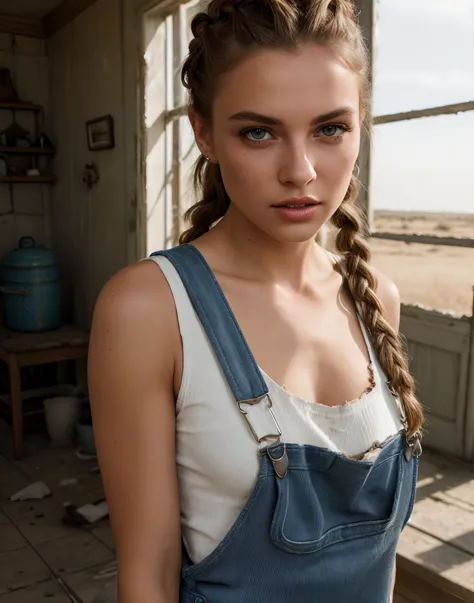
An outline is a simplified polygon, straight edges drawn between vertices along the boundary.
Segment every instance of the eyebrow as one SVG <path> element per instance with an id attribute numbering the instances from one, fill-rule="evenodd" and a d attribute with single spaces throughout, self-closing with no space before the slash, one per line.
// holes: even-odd
<path id="1" fill-rule="evenodd" d="M 242 111 L 233 115 L 228 119 L 231 121 L 252 121 L 271 126 L 279 126 L 284 125 L 282 121 L 276 118 L 270 116 L 266 116 L 252 111 Z M 346 107 L 342 107 L 331 112 L 317 116 L 311 121 L 311 125 L 317 125 L 326 121 L 340 117 L 347 116 L 352 116 L 356 114 L 353 109 Z"/>

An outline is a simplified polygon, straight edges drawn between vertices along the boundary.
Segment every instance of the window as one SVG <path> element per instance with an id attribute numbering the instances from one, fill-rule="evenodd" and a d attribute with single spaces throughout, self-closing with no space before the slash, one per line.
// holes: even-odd
<path id="1" fill-rule="evenodd" d="M 145 119 L 144 128 L 146 133 L 144 143 L 146 159 L 146 208 L 147 254 L 155 249 L 174 246 L 183 227 L 182 214 L 196 201 L 192 185 L 192 167 L 199 154 L 187 116 L 187 94 L 181 82 L 181 66 L 186 56 L 190 39 L 190 24 L 192 19 L 208 2 L 201 0 L 162 3 L 145 15 L 144 35 L 144 54 L 145 66 L 144 73 Z"/>
<path id="2" fill-rule="evenodd" d="M 472 308 L 472 284 L 474 280 L 474 203 L 472 196 L 474 177 L 471 165 L 474 152 L 474 72 L 472 58 L 474 54 L 474 0 L 460 0 L 454 3 L 441 0 L 379 0 L 378 8 L 374 87 L 374 125 L 372 132 L 371 196 L 375 229 L 372 245 L 375 265 L 393 277 L 400 290 L 403 303 L 418 303 L 431 308 L 454 311 L 469 315 Z"/>

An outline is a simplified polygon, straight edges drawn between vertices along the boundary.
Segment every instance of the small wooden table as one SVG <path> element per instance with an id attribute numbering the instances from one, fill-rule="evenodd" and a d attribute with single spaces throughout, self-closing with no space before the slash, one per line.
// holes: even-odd
<path id="1" fill-rule="evenodd" d="M 21 333 L 9 331 L 0 325 L 0 357 L 9 367 L 14 453 L 17 459 L 21 458 L 23 453 L 23 410 L 20 369 L 23 367 L 86 358 L 88 351 L 89 335 L 87 331 L 66 324 L 58 330 L 49 332 L 37 333 Z"/>

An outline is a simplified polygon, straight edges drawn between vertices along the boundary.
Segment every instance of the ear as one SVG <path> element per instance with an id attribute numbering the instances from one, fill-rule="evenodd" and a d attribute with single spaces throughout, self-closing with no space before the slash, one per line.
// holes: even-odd
<path id="1" fill-rule="evenodd" d="M 188 115 L 194 134 L 196 143 L 201 153 L 212 162 L 217 162 L 215 155 L 211 129 L 204 119 L 199 116 L 194 110 L 190 109 Z"/>

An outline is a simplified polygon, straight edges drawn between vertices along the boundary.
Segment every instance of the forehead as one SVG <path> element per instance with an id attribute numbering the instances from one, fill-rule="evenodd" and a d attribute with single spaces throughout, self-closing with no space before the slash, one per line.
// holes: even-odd
<path id="1" fill-rule="evenodd" d="M 251 54 L 230 71 L 220 76 L 219 86 L 214 101 L 214 112 L 229 116 L 243 110 L 249 110 L 268 115 L 290 122 L 296 118 L 304 118 L 313 119 L 316 115 L 327 113 L 339 107 L 351 107 L 358 113 L 360 83 L 357 75 L 346 67 L 330 48 L 320 45 L 311 44 L 296 50 L 283 50 L 263 49 Z"/>

